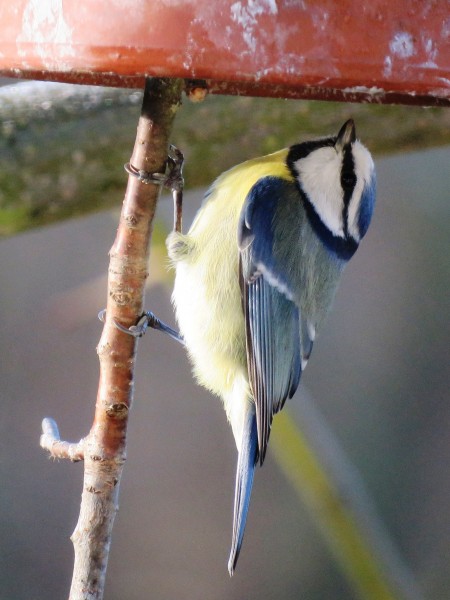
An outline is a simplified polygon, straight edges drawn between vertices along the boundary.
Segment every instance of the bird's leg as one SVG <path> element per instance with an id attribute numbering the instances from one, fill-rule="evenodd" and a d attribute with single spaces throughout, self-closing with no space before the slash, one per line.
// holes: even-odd
<path id="1" fill-rule="evenodd" d="M 113 322 L 116 328 L 129 335 L 140 338 L 144 335 L 148 327 L 158 330 L 166 334 L 183 345 L 185 344 L 184 339 L 181 334 L 176 331 L 156 317 L 151 311 L 147 311 L 139 318 L 137 323 L 129 328 L 125 327 L 114 319 Z M 103 322 L 105 321 L 106 310 L 101 310 L 97 317 Z"/>
<path id="2" fill-rule="evenodd" d="M 165 185 L 172 190 L 173 201 L 174 205 L 174 219 L 173 230 L 179 233 L 182 233 L 182 206 L 183 194 L 184 180 L 182 172 L 184 161 L 184 157 L 181 151 L 173 145 L 170 145 L 170 150 L 173 154 L 168 156 L 168 165 L 169 171 Z"/>

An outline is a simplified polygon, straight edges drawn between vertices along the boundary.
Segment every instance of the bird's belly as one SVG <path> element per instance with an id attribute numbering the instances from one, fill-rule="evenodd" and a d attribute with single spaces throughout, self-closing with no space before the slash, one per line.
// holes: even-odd
<path id="1" fill-rule="evenodd" d="M 245 341 L 245 326 L 242 310 L 238 280 L 237 251 L 235 261 L 225 259 L 220 265 L 202 262 L 201 266 L 187 261 L 178 263 L 173 296 L 177 318 L 193 367 L 194 374 L 201 384 L 224 399 L 229 396 L 238 378 L 247 377 Z"/>

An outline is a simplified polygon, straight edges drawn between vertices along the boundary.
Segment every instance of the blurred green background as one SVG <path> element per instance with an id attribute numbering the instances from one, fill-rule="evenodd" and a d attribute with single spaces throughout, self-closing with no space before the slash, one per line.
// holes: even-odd
<path id="1" fill-rule="evenodd" d="M 0 235 L 5 235 L 88 212 L 121 205 L 125 180 L 122 165 L 130 159 L 142 95 L 139 91 L 37 82 L 23 82 L 19 87 L 9 86 L 0 96 Z M 399 153 L 450 144 L 450 111 L 444 108 L 429 108 L 300 101 L 262 98 L 211 96 L 204 103 L 194 104 L 187 99 L 177 115 L 174 140 L 186 155 L 185 177 L 187 189 L 209 185 L 221 172 L 246 159 L 269 153 L 307 138 L 330 134 L 351 115 L 356 121 L 358 134 L 375 155 Z"/>
<path id="2" fill-rule="evenodd" d="M 241 98 L 211 97 L 198 106 L 185 102 L 177 117 L 172 139 L 186 154 L 186 225 L 200 202 L 203 190 L 220 172 L 238 162 L 312 136 L 335 133 L 346 118 L 354 117 L 359 138 L 375 153 L 378 176 L 378 202 L 372 228 L 346 272 L 333 311 L 315 347 L 303 381 L 352 462 L 356 465 L 393 539 L 429 600 L 447 600 L 450 581 L 448 568 L 450 515 L 449 292 L 449 259 L 450 114 L 449 110 Z M 67 102 L 50 102 L 47 83 L 21 91 L 12 89 L 1 99 L 0 226 L 4 236 L 32 227 L 41 227 L 0 240 L 1 445 L 0 538 L 0 600 L 60 599 L 67 596 L 72 568 L 72 549 L 69 537 L 77 520 L 82 481 L 82 466 L 49 461 L 39 447 L 40 421 L 45 415 L 57 418 L 63 438 L 79 440 L 90 428 L 98 381 L 98 366 L 95 348 L 102 328 L 95 315 L 105 305 L 108 256 L 127 179 L 122 166 L 131 155 L 140 105 L 140 93 L 110 90 L 73 97 L 68 85 L 59 89 Z M 273 600 L 340 600 L 356 598 L 337 567 L 313 521 L 270 453 L 263 469 L 257 472 L 245 541 L 236 574 L 230 581 L 226 568 L 230 540 L 235 461 L 234 442 L 219 401 L 194 385 L 182 347 L 153 332 L 140 342 L 134 407 L 130 419 L 128 458 L 121 487 L 121 507 L 115 526 L 105 599 L 126 600 L 187 598 Z M 163 230 L 171 224 L 170 198 L 161 202 L 146 306 L 173 324 L 170 293 L 164 282 Z M 302 388 L 290 403 L 301 403 Z M 74 215 L 63 223 L 42 225 Z"/>

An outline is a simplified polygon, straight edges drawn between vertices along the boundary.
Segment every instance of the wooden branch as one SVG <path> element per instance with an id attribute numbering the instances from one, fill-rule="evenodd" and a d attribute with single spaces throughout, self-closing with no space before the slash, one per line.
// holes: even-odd
<path id="1" fill-rule="evenodd" d="M 108 282 L 108 295 L 105 325 L 97 350 L 100 362 L 100 378 L 93 427 L 83 442 L 84 458 L 84 480 L 79 519 L 71 538 L 74 544 L 75 560 L 69 600 L 100 600 L 103 596 L 105 578 L 113 525 L 118 506 L 119 483 L 126 456 L 126 431 L 133 395 L 134 369 L 137 339 L 122 332 L 114 324 L 114 320 L 126 327 L 134 325 L 143 311 L 145 281 L 147 274 L 152 225 L 161 185 L 143 183 L 130 175 L 126 192 L 116 238 L 111 249 Z M 158 78 L 146 80 L 143 102 L 131 163 L 136 169 L 152 173 L 164 173 L 168 151 L 168 139 L 176 111 L 180 104 L 183 81 Z M 59 438 L 56 425 L 46 422 L 44 445 L 53 455 L 70 456 L 69 448 Z"/>
<path id="2" fill-rule="evenodd" d="M 42 434 L 40 440 L 40 446 L 49 452 L 51 457 L 59 459 L 68 459 L 74 462 L 83 460 L 84 456 L 84 438 L 77 443 L 71 443 L 61 440 L 57 424 L 52 418 L 44 418 L 42 422 Z"/>

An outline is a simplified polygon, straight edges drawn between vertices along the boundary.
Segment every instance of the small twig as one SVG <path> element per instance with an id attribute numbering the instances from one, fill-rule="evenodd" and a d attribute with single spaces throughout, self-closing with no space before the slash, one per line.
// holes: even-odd
<path id="1" fill-rule="evenodd" d="M 77 443 L 72 443 L 61 440 L 58 427 L 56 421 L 51 418 L 44 418 L 42 422 L 42 434 L 40 438 L 40 445 L 43 449 L 48 451 L 53 458 L 62 459 L 68 459 L 73 462 L 77 462 L 84 459 L 84 448 L 85 442 L 84 438 Z"/>

